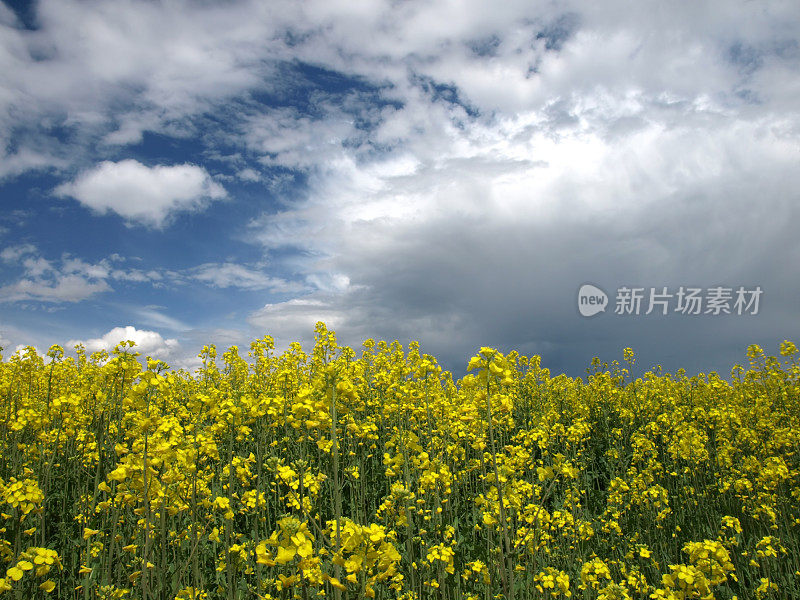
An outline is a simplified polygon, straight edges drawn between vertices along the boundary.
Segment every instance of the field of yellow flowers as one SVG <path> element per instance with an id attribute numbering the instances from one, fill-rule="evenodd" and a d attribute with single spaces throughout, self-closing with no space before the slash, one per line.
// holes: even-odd
<path id="1" fill-rule="evenodd" d="M 278 356 L 269 336 L 252 343 L 247 359 L 233 346 L 219 358 L 214 346 L 202 349 L 202 366 L 193 375 L 148 358 L 144 368 L 132 343 L 124 342 L 113 351 L 67 358 L 57 345 L 40 357 L 32 347 L 0 362 L 0 597 L 21 600 L 40 598 L 179 600 L 183 599 L 398 598 L 406 599 L 661 598 L 799 598 L 800 586 L 800 363 L 795 345 L 784 341 L 778 359 L 751 345 L 748 369 L 736 366 L 729 377 L 650 372 L 635 381 L 628 373 L 634 354 L 626 349 L 623 364 L 594 361 L 585 378 L 553 377 L 538 359 L 484 348 L 469 361 L 469 374 L 457 382 L 415 344 L 365 342 L 359 356 L 319 323 L 311 355 L 295 344 Z"/>

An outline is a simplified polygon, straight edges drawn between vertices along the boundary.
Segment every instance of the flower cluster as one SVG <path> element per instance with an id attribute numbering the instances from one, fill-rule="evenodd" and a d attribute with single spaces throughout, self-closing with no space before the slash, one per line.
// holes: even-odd
<path id="1" fill-rule="evenodd" d="M 539 358 L 483 347 L 467 363 L 468 374 L 457 381 L 418 346 L 367 340 L 360 351 L 338 344 L 335 333 L 319 323 L 314 347 L 306 353 L 298 343 L 277 354 L 270 336 L 252 342 L 248 352 L 205 346 L 193 374 L 138 355 L 132 342 L 90 355 L 79 345 L 73 357 L 54 346 L 43 358 L 32 347 L 0 361 L 0 598 L 80 597 L 112 600 L 321 599 L 473 599 L 594 598 L 630 600 L 800 597 L 800 363 L 795 345 L 784 341 L 776 358 L 751 345 L 747 368 L 736 365 L 727 379 L 715 374 L 664 373 L 659 366 L 635 380 L 630 373 L 636 355 L 626 347 L 622 363 L 594 360 L 583 379 L 551 374 Z"/>

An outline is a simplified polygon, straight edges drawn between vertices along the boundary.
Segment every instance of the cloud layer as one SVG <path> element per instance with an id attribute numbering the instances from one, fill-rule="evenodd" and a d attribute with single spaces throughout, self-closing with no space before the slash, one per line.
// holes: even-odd
<path id="1" fill-rule="evenodd" d="M 22 271 L 18 278 L 0 288 L 0 302 L 8 303 L 28 300 L 46 303 L 71 303 L 83 301 L 101 293 L 114 291 L 112 284 L 141 285 L 145 284 L 157 288 L 169 287 L 173 289 L 184 288 L 195 282 L 208 287 L 248 291 L 267 290 L 275 293 L 292 294 L 311 290 L 312 286 L 275 277 L 268 275 L 265 264 L 230 263 L 205 263 L 189 268 L 177 270 L 159 268 L 145 269 L 134 267 L 139 261 L 114 254 L 93 263 L 63 253 L 59 259 L 46 259 L 35 245 L 28 243 L 6 247 L 0 253 L 0 264 Z M 315 289 L 322 286 L 317 277 L 310 277 Z"/>
<path id="2" fill-rule="evenodd" d="M 304 2 L 150 3 L 131 0 L 115 3 L 44 0 L 37 5 L 35 29 L 25 29 L 6 8 L 0 14 L 4 34 L 0 54 L 0 177 L 48 169 L 63 181 L 56 189 L 97 213 L 111 212 L 169 236 L 176 213 L 208 211 L 223 197 L 236 210 L 247 204 L 238 185 L 246 185 L 254 209 L 214 241 L 220 256 L 192 261 L 180 255 L 178 267 L 124 268 L 100 261 L 46 260 L 19 240 L 1 257 L 24 273 L 0 287 L 5 302 L 68 300 L 75 303 L 112 290 L 114 281 L 153 283 L 152 272 L 171 285 L 199 284 L 240 294 L 263 293 L 260 309 L 243 302 L 238 330 L 307 339 L 317 318 L 330 321 L 351 344 L 363 337 L 418 338 L 456 367 L 473 348 L 487 343 L 549 354 L 554 365 L 578 374 L 594 353 L 613 359 L 626 344 L 643 349 L 645 363 L 667 361 L 697 368 L 740 360 L 747 342 L 769 343 L 797 334 L 795 299 L 800 292 L 800 246 L 792 226 L 798 220 L 800 140 L 800 8 L 790 3 L 713 2 L 704 4 L 540 2 Z M 755 319 L 627 319 L 608 314 L 586 321 L 576 311 L 574 293 L 587 281 L 611 291 L 620 286 L 760 286 L 765 290 L 763 312 Z M 145 160 L 142 142 L 153 133 L 194 149 L 192 158 L 154 154 Z"/>

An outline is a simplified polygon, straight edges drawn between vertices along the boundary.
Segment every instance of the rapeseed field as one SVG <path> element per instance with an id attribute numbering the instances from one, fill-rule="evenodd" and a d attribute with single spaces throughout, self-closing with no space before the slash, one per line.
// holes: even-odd
<path id="1" fill-rule="evenodd" d="M 366 341 L 360 351 L 338 345 L 335 334 L 320 323 L 310 355 L 296 343 L 279 355 L 270 336 L 253 342 L 246 357 L 234 346 L 219 356 L 214 346 L 202 348 L 202 367 L 193 373 L 173 369 L 158 359 L 140 357 L 131 342 L 88 356 L 80 346 L 74 359 L 55 345 L 42 357 L 32 348 L 0 361 L 0 597 L 18 600 L 49 598 L 120 600 L 377 598 L 382 599 L 748 599 L 800 597 L 800 367 L 796 346 L 786 341 L 776 359 L 751 345 L 746 368 L 736 365 L 729 375 L 650 372 L 632 379 L 633 351 L 626 349 L 621 363 L 593 362 L 584 378 L 552 376 L 539 359 L 483 347 L 468 363 L 469 374 L 457 382 L 417 345 Z"/>

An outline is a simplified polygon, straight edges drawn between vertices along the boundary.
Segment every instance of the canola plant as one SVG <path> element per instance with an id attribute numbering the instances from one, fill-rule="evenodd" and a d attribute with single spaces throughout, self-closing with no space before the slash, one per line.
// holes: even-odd
<path id="1" fill-rule="evenodd" d="M 751 345 L 746 368 L 735 366 L 728 381 L 713 373 L 694 376 L 654 372 L 632 379 L 633 352 L 626 348 L 623 363 L 594 361 L 585 378 L 554 376 L 534 358 L 483 347 L 468 363 L 469 374 L 457 382 L 417 345 L 366 341 L 359 357 L 320 322 L 310 355 L 297 344 L 277 355 L 270 336 L 251 343 L 247 359 L 234 346 L 218 357 L 214 346 L 204 347 L 195 373 L 171 369 L 161 360 L 140 358 L 131 342 L 88 356 L 81 346 L 71 358 L 55 345 L 42 357 L 31 347 L 0 362 L 0 599 L 29 600 L 38 598 L 178 600 L 189 599 L 535 599 L 748 599 L 800 597 L 800 364 L 796 347 L 787 340 L 776 358 Z"/>

